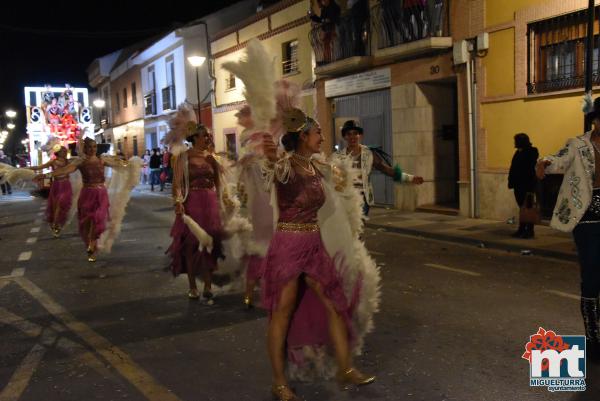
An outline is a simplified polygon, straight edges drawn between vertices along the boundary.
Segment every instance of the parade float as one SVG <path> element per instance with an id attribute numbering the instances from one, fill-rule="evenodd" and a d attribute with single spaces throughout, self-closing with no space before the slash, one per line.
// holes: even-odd
<path id="1" fill-rule="evenodd" d="M 50 157 L 44 149 L 44 145 L 55 139 L 54 143 L 58 143 L 73 151 L 76 143 L 80 138 L 94 137 L 94 126 L 87 88 L 75 88 L 66 83 L 64 87 L 56 87 L 48 85 L 41 87 L 25 87 L 25 99 L 27 115 L 27 129 L 28 139 L 24 142 L 28 147 L 30 158 L 30 165 L 35 166 L 45 163 Z"/>

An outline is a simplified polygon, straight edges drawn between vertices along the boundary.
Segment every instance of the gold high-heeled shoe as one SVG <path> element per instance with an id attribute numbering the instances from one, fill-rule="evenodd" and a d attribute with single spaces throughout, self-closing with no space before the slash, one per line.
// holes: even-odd
<path id="1" fill-rule="evenodd" d="M 206 300 L 206 304 L 210 306 L 214 305 L 214 299 L 213 301 L 214 296 L 212 292 L 209 290 L 204 290 L 202 295 L 205 300 Z"/>
<path id="2" fill-rule="evenodd" d="M 273 399 L 277 401 L 301 401 L 293 392 L 288 385 L 272 385 L 272 391 Z"/>
<path id="3" fill-rule="evenodd" d="M 96 257 L 95 252 L 91 247 L 92 246 L 88 246 L 87 250 L 88 262 L 94 262 L 96 261 Z"/>
<path id="4" fill-rule="evenodd" d="M 352 386 L 361 386 L 370 384 L 374 382 L 376 378 L 375 376 L 369 376 L 362 373 L 355 368 L 351 368 L 342 372 L 338 372 L 336 378 L 339 384 L 343 389 L 347 389 Z"/>
<path id="5" fill-rule="evenodd" d="M 245 296 L 243 300 L 244 306 L 245 304 L 246 309 L 253 309 L 254 307 L 252 300 L 249 296 Z"/>
<path id="6" fill-rule="evenodd" d="M 189 299 L 193 299 L 195 300 L 199 299 L 200 295 L 198 290 L 196 289 L 190 289 L 188 293 L 188 297 Z"/>
<path id="7" fill-rule="evenodd" d="M 61 227 L 57 225 L 53 225 L 51 228 L 54 238 L 58 238 L 60 236 L 61 228 Z"/>

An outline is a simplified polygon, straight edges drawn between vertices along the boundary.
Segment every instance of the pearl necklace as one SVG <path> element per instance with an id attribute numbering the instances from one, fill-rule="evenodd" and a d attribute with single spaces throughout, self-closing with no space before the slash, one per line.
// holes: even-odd
<path id="1" fill-rule="evenodd" d="M 316 175 L 316 172 L 314 167 L 311 162 L 311 158 L 294 153 L 292 157 L 296 164 L 310 175 L 312 176 Z M 308 167 L 304 167 L 300 162 L 300 160 L 304 161 L 306 162 Z"/>

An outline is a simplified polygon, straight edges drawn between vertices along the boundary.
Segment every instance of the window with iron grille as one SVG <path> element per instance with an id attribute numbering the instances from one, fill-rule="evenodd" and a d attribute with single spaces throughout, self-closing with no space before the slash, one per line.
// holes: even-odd
<path id="1" fill-rule="evenodd" d="M 234 74 L 233 73 L 229 73 L 229 75 L 226 79 L 226 90 L 234 89 L 236 86 L 236 79 Z"/>
<path id="2" fill-rule="evenodd" d="M 127 108 L 127 88 L 123 88 L 123 108 Z"/>
<path id="3" fill-rule="evenodd" d="M 120 110 L 120 97 L 118 92 L 116 93 L 115 102 L 115 107 L 117 114 Z"/>
<path id="4" fill-rule="evenodd" d="M 578 88 L 582 88 L 584 84 L 585 68 L 585 56 L 587 29 L 587 11 L 583 10 L 561 16 L 529 24 L 527 33 L 528 43 L 528 57 L 527 86 L 529 94 L 543 93 Z M 594 26 L 594 31 L 592 76 L 594 85 L 600 83 L 598 59 L 599 38 L 598 19 L 599 6 L 595 11 L 596 19 Z"/>
<path id="5" fill-rule="evenodd" d="M 298 40 L 294 40 L 289 42 L 282 44 L 282 71 L 283 75 L 294 73 L 298 71 Z"/>

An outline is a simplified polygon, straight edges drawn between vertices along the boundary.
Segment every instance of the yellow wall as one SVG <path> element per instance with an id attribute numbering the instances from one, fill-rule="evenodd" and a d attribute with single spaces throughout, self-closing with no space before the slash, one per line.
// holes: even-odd
<path id="1" fill-rule="evenodd" d="M 234 46 L 237 45 L 237 36 L 235 32 L 214 41 L 211 44 L 211 51 L 213 54 Z"/>
<path id="2" fill-rule="evenodd" d="M 305 0 L 298 3 L 276 13 L 271 16 L 271 25 L 272 29 L 274 29 L 296 19 L 301 18 L 306 15 L 311 6 L 309 0 Z"/>
<path id="3" fill-rule="evenodd" d="M 581 111 L 581 94 L 549 98 L 540 98 L 528 100 L 518 100 L 482 105 L 482 127 L 486 130 L 487 146 L 487 167 L 494 168 L 509 168 L 514 151 L 513 138 L 516 133 L 524 132 L 529 135 L 534 146 L 538 148 L 540 156 L 555 152 L 562 147 L 568 138 L 579 135 L 583 132 L 583 115 Z"/>
<path id="4" fill-rule="evenodd" d="M 486 74 L 486 96 L 491 96 L 510 95 L 515 93 L 515 55 L 514 28 L 511 28 L 491 33 L 490 36 L 490 49 L 487 55 L 482 59 Z"/>
<path id="5" fill-rule="evenodd" d="M 514 18 L 514 14 L 516 11 L 532 5 L 540 4 L 548 0 L 488 0 L 485 2 L 486 26 L 491 26 L 512 21 Z"/>
<path id="6" fill-rule="evenodd" d="M 299 40 L 298 48 L 299 72 L 285 76 L 286 79 L 301 86 L 312 82 L 312 50 L 309 40 L 310 24 L 306 23 L 298 27 L 283 32 L 261 41 L 267 52 L 274 57 L 273 61 L 276 74 L 274 80 L 282 78 L 282 44 L 294 40 Z M 243 84 L 238 78 L 236 82 L 236 89 L 226 91 L 225 86 L 229 73 L 221 67 L 225 61 L 236 61 L 245 55 L 245 49 L 240 50 L 215 59 L 215 75 L 217 82 L 216 94 L 217 102 L 217 107 L 244 100 L 243 93 Z M 216 148 L 219 152 L 224 149 L 223 129 L 236 127 L 235 110 L 221 113 L 213 113 L 213 126 Z M 314 112 L 314 104 L 312 96 L 304 96 L 301 100 L 301 108 L 312 116 Z M 290 21 L 280 20 L 284 24 L 298 18 L 298 9 L 293 7 L 289 13 L 278 13 L 279 17 L 286 15 Z M 261 25 L 253 24 L 254 28 Z"/>

